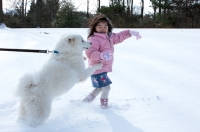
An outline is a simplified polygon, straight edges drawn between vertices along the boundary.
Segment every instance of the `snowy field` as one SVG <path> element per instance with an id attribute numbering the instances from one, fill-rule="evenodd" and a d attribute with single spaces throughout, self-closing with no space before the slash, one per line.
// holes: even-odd
<path id="1" fill-rule="evenodd" d="M 95 101 L 90 104 L 82 104 L 81 100 L 93 89 L 89 78 L 85 83 L 78 84 L 67 93 L 62 96 L 55 99 L 52 106 L 52 111 L 49 119 L 43 124 L 36 128 L 30 128 L 17 123 L 16 121 L 19 102 L 19 99 L 14 96 L 14 92 L 20 76 L 26 73 L 39 70 L 51 54 L 44 54 L 0 51 L 0 132 L 200 132 L 200 29 L 137 29 L 143 38 L 137 41 L 134 37 L 128 39 L 119 45 L 115 45 L 115 59 L 113 72 L 108 74 L 113 82 L 110 93 L 109 102 L 112 107 L 106 110 L 100 109 L 99 96 Z M 66 28 L 60 29 L 12 29 L 0 27 L 0 48 L 42 49 L 46 49 L 53 50 L 55 44 L 63 33 L 76 33 L 80 34 L 86 39 L 88 29 L 70 29 Z M 115 33 L 125 29 L 114 29 Z"/>

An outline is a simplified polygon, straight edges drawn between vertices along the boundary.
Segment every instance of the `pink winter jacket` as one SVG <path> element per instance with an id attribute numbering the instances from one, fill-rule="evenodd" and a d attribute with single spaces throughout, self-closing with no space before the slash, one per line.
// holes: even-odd
<path id="1" fill-rule="evenodd" d="M 89 65 L 93 65 L 99 63 L 103 63 L 103 68 L 100 70 L 95 71 L 93 74 L 98 74 L 104 72 L 111 72 L 112 70 L 112 66 L 114 58 L 110 60 L 106 61 L 101 59 L 100 56 L 100 54 L 101 52 L 110 51 L 113 53 L 114 53 L 114 45 L 122 42 L 126 39 L 132 36 L 129 34 L 129 30 L 125 30 L 118 33 L 112 33 L 111 35 L 100 33 L 96 33 L 95 31 L 94 35 L 88 38 L 88 41 L 92 43 L 91 47 L 87 50 L 86 49 L 86 54 L 89 59 Z"/>

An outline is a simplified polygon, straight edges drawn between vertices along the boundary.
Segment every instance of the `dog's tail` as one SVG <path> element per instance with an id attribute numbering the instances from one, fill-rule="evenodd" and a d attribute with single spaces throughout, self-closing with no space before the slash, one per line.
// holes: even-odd
<path id="1" fill-rule="evenodd" d="M 20 78 L 19 83 L 17 86 L 17 89 L 15 94 L 17 95 L 15 96 L 22 96 L 20 97 L 29 96 L 31 93 L 35 93 L 37 89 L 34 88 L 39 84 L 40 84 L 40 78 L 38 73 L 33 73 L 35 74 L 26 74 L 22 77 Z"/>

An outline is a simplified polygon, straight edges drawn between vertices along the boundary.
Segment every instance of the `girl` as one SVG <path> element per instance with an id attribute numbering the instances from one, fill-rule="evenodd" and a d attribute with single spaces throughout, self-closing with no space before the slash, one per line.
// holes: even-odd
<path id="1" fill-rule="evenodd" d="M 100 107 L 104 109 L 108 108 L 108 97 L 110 89 L 110 85 L 112 82 L 108 76 L 107 77 L 107 72 L 112 72 L 112 66 L 114 58 L 113 56 L 114 50 L 114 45 L 120 43 L 126 39 L 132 36 L 136 36 L 137 39 L 140 39 L 141 37 L 137 31 L 126 30 L 118 33 L 112 33 L 112 29 L 113 29 L 111 22 L 105 15 L 101 14 L 93 18 L 90 25 L 89 30 L 88 41 L 92 43 L 91 47 L 87 50 L 86 49 L 86 54 L 89 59 L 89 65 L 93 65 L 99 63 L 103 63 L 103 68 L 100 70 L 95 71 L 91 77 L 92 84 L 95 89 L 86 96 L 83 100 L 83 102 L 92 102 L 101 92 L 100 103 Z"/>

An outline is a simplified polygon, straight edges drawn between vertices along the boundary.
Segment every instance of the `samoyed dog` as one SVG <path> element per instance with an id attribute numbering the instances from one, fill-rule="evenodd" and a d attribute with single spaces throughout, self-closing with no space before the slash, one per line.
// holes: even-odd
<path id="1" fill-rule="evenodd" d="M 55 49 L 59 54 L 52 55 L 47 62 L 42 68 L 41 70 L 36 73 L 32 74 L 27 74 L 22 77 L 19 82 L 16 93 L 18 97 L 19 95 L 20 101 L 19 112 L 18 117 L 18 121 L 26 124 L 32 127 L 36 127 L 42 123 L 47 120 L 50 115 L 52 102 L 54 97 L 59 96 L 65 93 L 73 87 L 76 83 L 81 82 L 87 79 L 94 71 L 102 68 L 102 64 L 95 65 L 85 68 L 84 59 L 83 61 L 82 51 L 90 47 L 91 43 L 87 42 L 83 40 L 82 36 L 78 35 L 70 35 L 64 34 L 57 43 Z"/>

